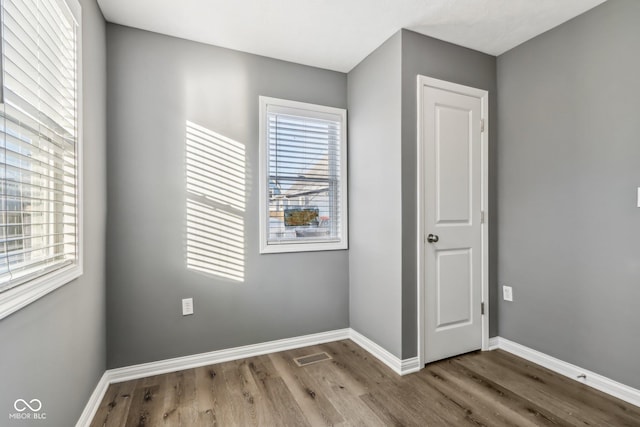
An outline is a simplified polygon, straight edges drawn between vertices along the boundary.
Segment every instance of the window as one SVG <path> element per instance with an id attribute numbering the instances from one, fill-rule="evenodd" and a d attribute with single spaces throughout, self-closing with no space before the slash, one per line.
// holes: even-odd
<path id="1" fill-rule="evenodd" d="M 347 248 L 346 111 L 341 109 L 265 97 L 260 97 L 260 215 L 261 253 L 331 250 Z"/>
<path id="2" fill-rule="evenodd" d="M 80 146 L 79 133 L 80 125 L 79 68 L 80 7 L 76 0 L 3 0 L 1 29 L 0 140 L 0 318 L 8 315 L 81 274 L 80 252 L 79 153 Z"/>

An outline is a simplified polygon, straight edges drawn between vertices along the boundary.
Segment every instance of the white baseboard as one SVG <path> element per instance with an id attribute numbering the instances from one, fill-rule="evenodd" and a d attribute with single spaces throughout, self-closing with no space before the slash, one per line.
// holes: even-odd
<path id="1" fill-rule="evenodd" d="M 111 383 L 116 383 L 172 372 L 256 356 L 298 348 L 341 340 L 349 338 L 349 328 L 338 330 L 272 341 L 210 352 L 125 367 L 113 369 L 107 371 Z"/>
<path id="2" fill-rule="evenodd" d="M 103 399 L 110 384 L 107 373 L 106 371 L 100 379 L 89 399 L 75 427 L 82 427 L 89 426 L 95 415 Z"/>
<path id="3" fill-rule="evenodd" d="M 495 338 L 498 348 L 530 361 L 553 371 L 559 374 L 585 384 L 596 389 L 632 404 L 640 407 L 640 390 L 628 386 L 588 370 L 579 367 L 522 345 L 500 337 Z"/>
<path id="4" fill-rule="evenodd" d="M 419 364 L 421 363 L 418 356 L 412 358 L 406 359 L 402 359 L 401 364 L 401 368 L 400 375 L 405 375 L 419 371 L 424 367 Z"/>
<path id="5" fill-rule="evenodd" d="M 489 351 L 498 349 L 499 347 L 499 342 L 500 338 L 498 337 L 493 337 L 489 338 L 489 345 L 487 350 Z"/>
<path id="6" fill-rule="evenodd" d="M 419 371 L 421 367 L 420 366 L 418 357 L 414 357 L 409 359 L 401 359 L 392 354 L 377 344 L 355 330 L 351 329 L 350 332 L 350 339 L 382 362 L 399 375 L 405 375 L 410 373 Z"/>
<path id="7" fill-rule="evenodd" d="M 91 396 L 75 427 L 82 427 L 89 426 L 110 384 L 116 383 L 219 363 L 309 346 L 346 339 L 350 339 L 360 346 L 400 375 L 404 375 L 421 370 L 418 357 L 403 360 L 396 357 L 380 346 L 354 330 L 348 328 L 344 329 L 273 341 L 187 356 L 107 370 L 102 377 Z"/>

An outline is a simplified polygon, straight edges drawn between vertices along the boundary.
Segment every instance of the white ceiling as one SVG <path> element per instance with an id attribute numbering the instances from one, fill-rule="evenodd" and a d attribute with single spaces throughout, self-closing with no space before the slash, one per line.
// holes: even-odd
<path id="1" fill-rule="evenodd" d="M 493 55 L 498 55 L 604 2 L 606 0 L 97 0 L 106 18 L 110 22 L 251 53 L 343 72 L 349 71 L 389 37 L 401 28 L 407 28 L 423 34 Z"/>

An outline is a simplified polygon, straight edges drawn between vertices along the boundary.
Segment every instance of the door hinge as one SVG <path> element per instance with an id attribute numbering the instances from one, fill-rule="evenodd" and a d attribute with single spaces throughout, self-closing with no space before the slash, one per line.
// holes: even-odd
<path id="1" fill-rule="evenodd" d="M 484 131 L 485 133 L 485 119 L 481 119 L 481 123 L 480 125 L 482 134 Z"/>
<path id="2" fill-rule="evenodd" d="M 481 304 L 481 315 L 484 315 L 485 313 L 485 304 L 483 301 Z"/>
<path id="3" fill-rule="evenodd" d="M 481 224 L 484 224 L 485 220 L 485 213 L 486 212 L 482 211 L 481 212 L 480 220 Z"/>

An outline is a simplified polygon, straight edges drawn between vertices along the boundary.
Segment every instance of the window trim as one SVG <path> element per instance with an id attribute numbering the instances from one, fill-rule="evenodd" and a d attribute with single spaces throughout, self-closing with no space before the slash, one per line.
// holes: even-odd
<path id="1" fill-rule="evenodd" d="M 8 289 L 0 293 L 0 320 L 23 308 L 59 288 L 82 276 L 84 269 L 84 258 L 83 193 L 83 107 L 82 30 L 83 32 L 81 7 L 78 0 L 53 0 L 65 6 L 71 11 L 77 23 L 76 55 L 77 115 L 76 163 L 77 184 L 76 188 L 77 206 L 77 239 L 78 255 L 75 263 L 52 271 Z"/>
<path id="2" fill-rule="evenodd" d="M 348 190 L 347 179 L 348 175 L 347 164 L 347 113 L 345 109 L 263 96 L 259 96 L 259 216 L 260 254 L 282 253 L 339 250 L 348 250 Z M 267 114 L 269 106 L 277 108 L 304 110 L 310 111 L 310 116 L 320 117 L 327 114 L 340 117 L 341 122 L 340 141 L 340 195 L 339 199 L 341 220 L 339 229 L 340 239 L 328 241 L 309 241 L 274 243 L 268 243 L 268 225 L 269 217 L 267 213 L 269 209 L 268 194 L 268 137 Z"/>

